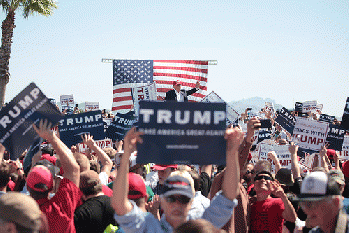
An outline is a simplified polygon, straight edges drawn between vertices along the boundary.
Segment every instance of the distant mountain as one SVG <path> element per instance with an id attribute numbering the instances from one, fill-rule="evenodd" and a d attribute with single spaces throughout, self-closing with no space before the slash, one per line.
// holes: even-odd
<path id="1" fill-rule="evenodd" d="M 229 102 L 229 105 L 240 114 L 245 112 L 246 108 L 252 108 L 252 112 L 256 112 L 255 113 L 259 111 L 263 108 L 265 107 L 265 103 L 268 102 L 273 103 L 275 111 L 282 108 L 282 105 L 278 104 L 276 104 L 275 100 L 270 99 L 268 98 L 264 99 L 260 97 L 253 97 L 251 98 L 245 99 L 233 102 Z"/>

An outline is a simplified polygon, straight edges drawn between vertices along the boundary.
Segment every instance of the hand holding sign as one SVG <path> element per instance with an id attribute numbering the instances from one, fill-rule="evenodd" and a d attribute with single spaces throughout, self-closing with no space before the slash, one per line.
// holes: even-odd
<path id="1" fill-rule="evenodd" d="M 36 132 L 40 137 L 49 141 L 51 143 L 54 136 L 54 132 L 51 130 L 52 124 L 47 121 L 49 120 L 45 119 L 46 120 L 41 119 L 39 123 L 39 127 L 38 129 L 34 123 L 33 126 L 33 127 Z"/>
<path id="2" fill-rule="evenodd" d="M 289 146 L 289 150 L 291 154 L 291 156 L 294 155 L 296 155 L 298 150 L 298 146 L 294 144 L 296 143 L 292 142 L 291 142 Z"/>
<path id="3" fill-rule="evenodd" d="M 247 142 L 251 142 L 251 140 L 254 135 L 255 130 L 261 127 L 260 120 L 255 117 L 254 117 L 250 119 L 247 124 L 247 128 L 246 139 Z"/>
<path id="4" fill-rule="evenodd" d="M 93 146 L 95 143 L 94 139 L 93 141 L 93 136 L 92 136 L 89 134 L 83 134 L 85 135 L 81 135 L 82 140 L 83 138 L 83 143 L 85 143 L 89 148 L 93 147 Z"/>

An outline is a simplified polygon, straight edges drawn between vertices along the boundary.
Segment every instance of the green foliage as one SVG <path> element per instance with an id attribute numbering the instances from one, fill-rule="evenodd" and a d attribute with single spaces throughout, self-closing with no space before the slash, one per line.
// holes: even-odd
<path id="1" fill-rule="evenodd" d="M 57 8 L 57 3 L 53 0 L 0 0 L 0 4 L 5 12 L 15 11 L 19 9 L 23 10 L 23 14 L 24 18 L 26 18 L 30 15 L 32 15 L 36 13 L 45 16 L 49 16 L 53 14 L 53 10 Z"/>

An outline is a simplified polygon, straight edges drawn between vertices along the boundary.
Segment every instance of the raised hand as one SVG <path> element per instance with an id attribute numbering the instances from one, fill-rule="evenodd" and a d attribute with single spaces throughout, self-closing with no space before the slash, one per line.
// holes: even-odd
<path id="1" fill-rule="evenodd" d="M 38 129 L 34 123 L 33 126 L 33 127 L 36 132 L 40 137 L 49 141 L 51 141 L 52 140 L 54 136 L 54 132 L 51 130 L 52 124 L 47 121 L 49 120 L 45 119 L 46 120 L 41 119 L 39 123 L 39 127 Z"/>

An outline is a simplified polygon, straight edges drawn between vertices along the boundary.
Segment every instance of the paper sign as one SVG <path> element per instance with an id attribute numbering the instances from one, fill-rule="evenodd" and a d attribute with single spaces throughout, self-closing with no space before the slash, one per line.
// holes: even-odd
<path id="1" fill-rule="evenodd" d="M 39 137 L 32 127 L 33 123 L 38 123 L 40 119 L 47 119 L 54 125 L 63 117 L 56 107 L 48 99 L 34 83 L 31 83 L 0 111 L 0 141 L 10 153 L 12 159 L 18 158 L 26 149 L 34 143 Z"/>
<path id="2" fill-rule="evenodd" d="M 134 105 L 134 110 L 137 116 L 138 116 L 139 106 L 139 101 L 144 100 L 152 101 L 156 101 L 157 99 L 157 93 L 156 84 L 154 81 L 154 83 L 139 87 L 132 88 L 132 92 Z"/>
<path id="3" fill-rule="evenodd" d="M 143 139 L 143 143 L 137 146 L 138 150 L 137 163 L 146 163 L 153 162 L 157 164 L 212 164 L 225 165 L 225 142 L 224 137 L 226 125 L 226 103 L 202 103 L 180 102 L 154 102 L 140 101 L 139 122 L 139 131 L 144 132 Z"/>
<path id="4" fill-rule="evenodd" d="M 85 102 L 85 112 L 90 111 L 94 111 L 99 110 L 99 102 Z"/>
<path id="5" fill-rule="evenodd" d="M 104 126 L 102 118 L 102 115 L 100 110 L 96 111 L 93 111 L 79 114 L 67 115 L 60 121 L 59 130 L 61 140 L 70 148 L 71 146 L 83 141 L 80 135 L 88 134 L 92 135 L 94 140 L 101 140 L 105 138 L 104 131 Z"/>
<path id="6" fill-rule="evenodd" d="M 214 92 L 213 91 L 207 95 L 203 98 L 201 102 L 212 103 L 226 103 L 227 108 L 226 109 L 227 121 L 227 125 L 232 125 L 238 119 L 239 115 L 237 111 L 236 111 L 219 96 Z"/>
<path id="7" fill-rule="evenodd" d="M 112 121 L 106 131 L 106 137 L 107 137 L 115 141 L 119 141 L 123 139 L 128 130 L 130 130 L 133 125 L 137 122 L 137 119 L 134 111 L 131 111 L 125 114 L 119 113 L 117 113 L 117 114 Z"/>
<path id="8" fill-rule="evenodd" d="M 328 129 L 329 128 L 328 123 L 311 120 L 307 118 L 296 117 L 296 121 L 292 136 L 294 141 L 302 148 L 304 149 L 308 149 L 316 151 L 320 151 L 322 146 L 324 145 L 327 137 Z"/>

